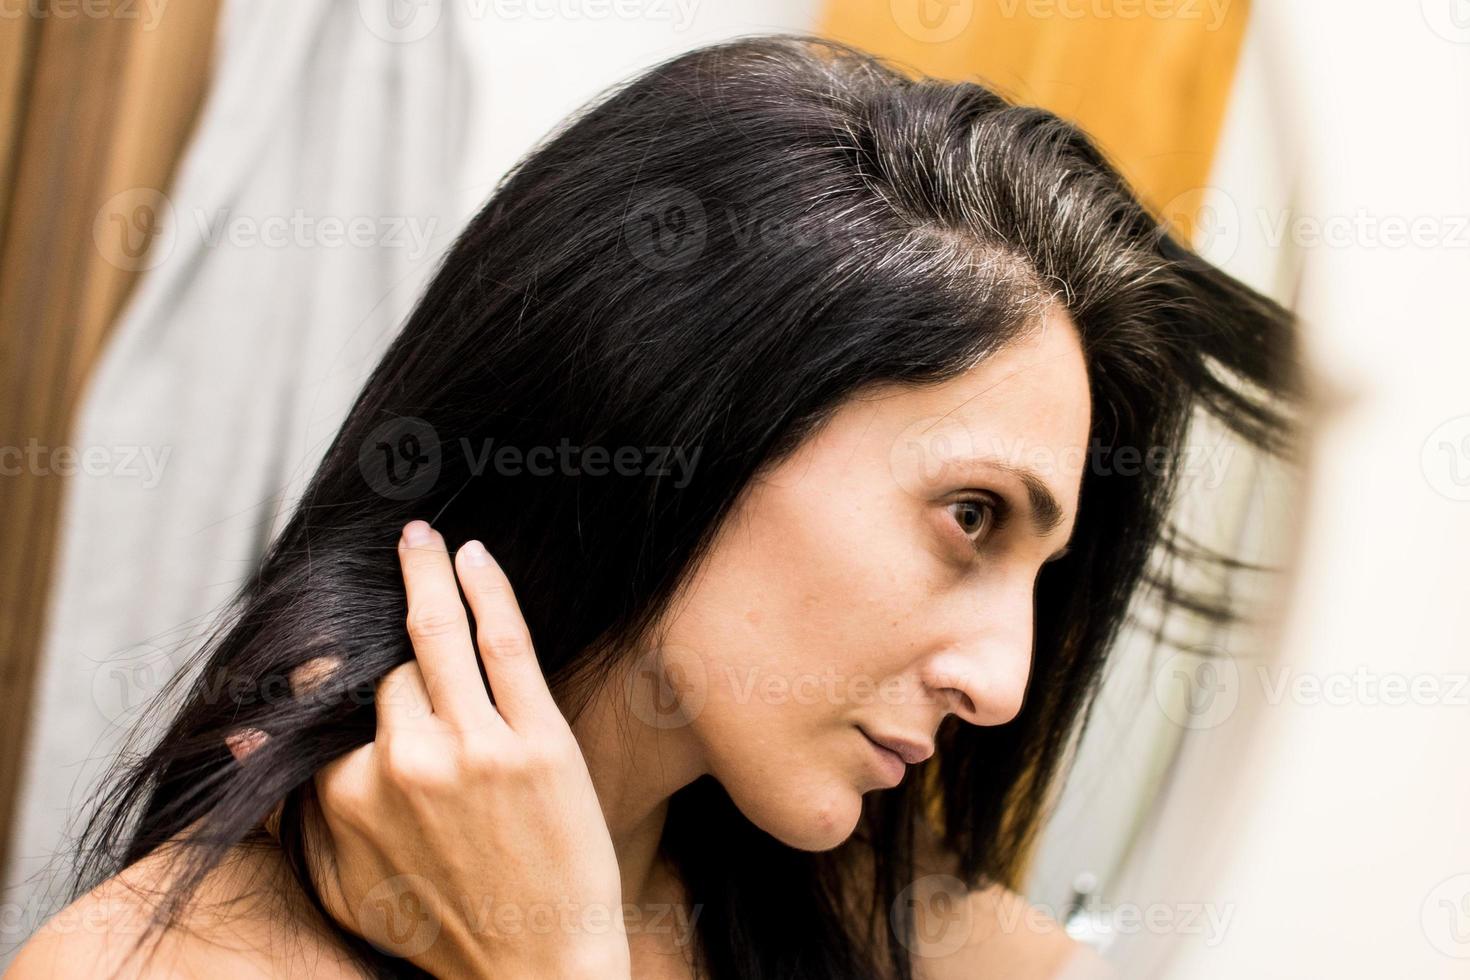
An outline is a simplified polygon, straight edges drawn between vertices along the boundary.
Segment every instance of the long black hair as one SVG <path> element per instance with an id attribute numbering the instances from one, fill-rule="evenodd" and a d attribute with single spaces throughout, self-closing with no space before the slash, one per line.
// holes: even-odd
<path id="1" fill-rule="evenodd" d="M 173 888 L 181 897 L 282 799 L 281 842 L 307 895 L 316 901 L 305 834 L 314 772 L 373 736 L 372 685 L 411 654 L 394 543 L 405 521 L 430 517 L 451 548 L 481 538 L 512 579 L 546 674 L 568 711 L 650 633 L 753 475 L 788 455 L 846 400 L 874 384 L 937 384 L 1018 338 L 1047 299 L 1062 302 L 1079 328 L 1093 391 L 1093 462 L 1130 447 L 1152 465 L 1087 465 L 1071 552 L 1043 569 L 1036 584 L 1034 660 L 1023 708 L 1010 724 L 981 728 L 946 720 L 936 756 L 898 790 L 866 796 L 859 834 L 835 853 L 792 850 L 750 824 L 709 776 L 681 790 L 671 801 L 663 845 L 699 910 L 697 948 L 711 978 L 908 978 L 907 915 L 887 916 L 913 878 L 914 835 L 933 804 L 938 832 L 971 886 L 1015 881 L 1131 600 L 1148 583 L 1202 615 L 1228 614 L 1173 587 L 1151 555 L 1198 550 L 1170 529 L 1169 514 L 1191 416 L 1202 409 L 1266 452 L 1290 451 L 1290 399 L 1300 392 L 1290 314 L 1194 255 L 1149 214 L 1087 136 L 1050 112 L 1013 104 L 982 84 L 917 77 L 847 45 L 802 35 L 746 37 L 676 56 L 603 95 L 527 154 L 463 231 L 351 410 L 295 511 L 207 644 L 161 739 L 118 770 L 84 836 L 77 894 L 177 836 L 197 845 L 195 869 Z M 488 465 L 467 447 L 554 447 L 566 445 L 679 449 L 698 460 L 686 480 Z M 279 697 L 288 671 L 323 653 L 342 658 L 320 697 Z M 865 846 L 870 915 L 850 915 L 853 885 L 841 852 Z M 237 766 L 224 739 L 245 725 L 269 732 L 259 764 Z M 342 940 L 379 976 L 417 973 L 343 931 Z"/>

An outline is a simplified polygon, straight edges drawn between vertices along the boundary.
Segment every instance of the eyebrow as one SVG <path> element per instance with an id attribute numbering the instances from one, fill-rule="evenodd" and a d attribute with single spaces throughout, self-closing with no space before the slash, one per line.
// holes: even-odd
<path id="1" fill-rule="evenodd" d="M 1028 511 L 1031 524 L 1039 536 L 1048 536 L 1061 526 L 1065 516 L 1062 508 L 1054 495 L 1040 476 L 1029 468 L 998 459 L 983 457 L 974 457 L 972 462 L 990 466 L 1006 472 L 1017 478 L 1025 487 L 1029 504 Z M 1053 561 L 1062 557 L 1070 550 L 1070 542 L 1045 560 Z"/>

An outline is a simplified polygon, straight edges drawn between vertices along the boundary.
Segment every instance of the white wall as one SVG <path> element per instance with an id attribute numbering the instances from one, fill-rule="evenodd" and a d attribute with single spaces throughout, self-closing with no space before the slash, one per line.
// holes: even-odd
<path id="1" fill-rule="evenodd" d="M 1279 120 L 1298 163 L 1285 237 L 1273 255 L 1238 257 L 1258 273 L 1278 257 L 1291 269 L 1311 361 L 1325 394 L 1309 461 L 1294 576 L 1265 675 L 1241 671 L 1231 723 L 1190 734 L 1167 798 L 1118 890 L 1126 898 L 1175 910 L 1200 905 L 1230 923 L 1213 944 L 1179 929 L 1136 930 L 1116 950 L 1125 975 L 1182 978 L 1459 978 L 1470 973 L 1470 791 L 1464 756 L 1470 741 L 1470 571 L 1470 331 L 1463 293 L 1470 274 L 1470 112 L 1470 30 L 1448 0 L 1347 8 L 1318 0 L 1252 6 L 1258 55 L 1253 84 L 1270 102 L 1259 121 Z M 1271 133 L 1236 130 L 1222 178 L 1244 231 L 1279 225 L 1278 172 L 1242 166 L 1253 153 L 1271 158 Z"/>

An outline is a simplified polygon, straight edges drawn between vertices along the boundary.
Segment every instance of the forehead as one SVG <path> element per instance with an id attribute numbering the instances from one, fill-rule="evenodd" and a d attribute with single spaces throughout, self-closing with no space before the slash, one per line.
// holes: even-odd
<path id="1" fill-rule="evenodd" d="M 893 410 L 922 413 L 960 422 L 974 434 L 1008 432 L 1016 439 L 1025 439 L 1038 445 L 1085 444 L 1091 409 L 1086 365 L 1078 331 L 1063 307 L 1053 305 L 1043 318 L 1013 343 L 960 375 L 936 386 L 906 390 L 894 401 Z"/>
<path id="2" fill-rule="evenodd" d="M 1064 308 L 1054 303 L 1040 321 L 1015 342 L 956 377 L 935 386 L 891 388 L 876 400 L 870 422 L 898 432 L 893 463 L 901 467 L 907 459 L 931 472 L 939 465 L 969 468 L 970 460 L 993 461 L 1036 471 L 1059 500 L 1074 502 L 1082 472 L 1091 419 L 1091 402 L 1086 363 L 1078 331 Z"/>
<path id="3" fill-rule="evenodd" d="M 845 404 L 791 456 L 756 480 L 762 487 L 812 490 L 828 495 L 839 493 L 853 480 L 876 479 L 923 500 L 982 481 L 1008 486 L 1036 501 L 1038 483 L 1066 514 L 1076 514 L 1090 426 L 1091 404 L 1085 360 L 1076 326 L 1061 305 L 1053 305 L 1033 327 L 1010 345 L 955 377 L 933 386 L 891 385 L 870 391 Z"/>

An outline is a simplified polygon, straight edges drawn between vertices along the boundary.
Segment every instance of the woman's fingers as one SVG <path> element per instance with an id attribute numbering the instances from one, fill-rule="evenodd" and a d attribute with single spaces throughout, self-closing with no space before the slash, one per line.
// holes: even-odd
<path id="1" fill-rule="evenodd" d="M 410 660 L 391 670 L 379 680 L 375 694 L 375 701 L 379 738 L 391 732 L 425 731 L 433 717 L 432 702 L 417 660 Z"/>
<path id="2" fill-rule="evenodd" d="M 359 746 L 325 764 L 312 776 L 316 807 L 307 809 L 307 834 L 324 837 L 331 846 L 342 840 L 353 826 L 362 827 L 361 821 L 371 821 L 382 805 L 376 779 L 378 743 L 374 740 Z M 335 845 L 324 849 L 332 854 L 334 863 L 337 859 Z"/>
<path id="3" fill-rule="evenodd" d="M 412 521 L 405 527 L 398 549 L 408 600 L 407 628 L 434 711 L 451 727 L 460 730 L 482 729 L 495 722 L 495 709 L 487 696 L 475 663 L 468 623 L 453 569 L 442 537 L 424 521 Z"/>
<path id="4" fill-rule="evenodd" d="M 534 650 L 529 632 L 507 576 L 479 541 L 471 541 L 459 549 L 455 558 L 460 581 L 476 620 L 476 639 L 497 709 L 512 730 L 526 732 L 553 718 L 560 718 L 559 709 L 551 695 Z"/>

